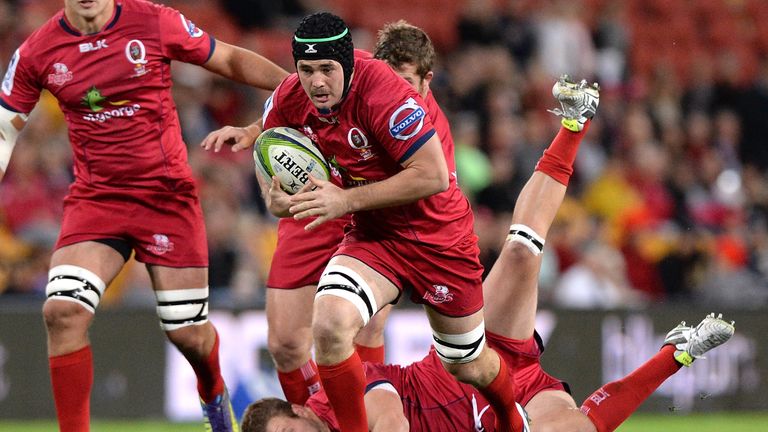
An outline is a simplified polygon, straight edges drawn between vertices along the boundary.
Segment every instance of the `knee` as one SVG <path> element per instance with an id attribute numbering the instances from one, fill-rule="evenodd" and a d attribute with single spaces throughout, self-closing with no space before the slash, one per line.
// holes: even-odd
<path id="1" fill-rule="evenodd" d="M 312 331 L 316 349 L 322 352 L 333 352 L 346 347 L 352 347 L 353 340 L 362 325 L 362 320 L 356 308 L 350 303 L 342 299 L 329 297 L 323 297 L 317 299 L 312 327 Z"/>
<path id="2" fill-rule="evenodd" d="M 53 298 L 55 299 L 49 299 L 44 303 L 42 313 L 45 325 L 48 330 L 65 330 L 79 328 L 85 329 L 92 318 L 93 314 L 77 303 Z"/>
<path id="3" fill-rule="evenodd" d="M 287 368 L 294 369 L 300 366 L 309 356 L 312 344 L 312 334 L 306 329 L 288 329 L 288 332 L 270 326 L 268 334 L 268 350 L 279 368 L 283 369 Z"/>
<path id="4" fill-rule="evenodd" d="M 170 331 L 165 331 L 168 339 L 179 351 L 186 355 L 189 354 L 197 355 L 204 357 L 206 353 L 205 350 L 209 336 L 208 331 L 211 323 L 207 323 L 203 325 L 192 325 L 183 327 Z"/>
<path id="5" fill-rule="evenodd" d="M 515 271 L 524 274 L 530 273 L 531 271 L 538 272 L 538 262 L 539 258 L 533 253 L 529 247 L 519 242 L 507 242 L 506 247 L 508 251 L 506 258 L 510 266 L 514 266 Z"/>

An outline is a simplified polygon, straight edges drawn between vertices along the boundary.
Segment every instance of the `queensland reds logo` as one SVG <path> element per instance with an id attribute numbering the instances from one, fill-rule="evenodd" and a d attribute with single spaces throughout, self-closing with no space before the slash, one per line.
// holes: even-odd
<path id="1" fill-rule="evenodd" d="M 349 145 L 358 152 L 365 161 L 373 156 L 373 152 L 370 150 L 371 146 L 368 141 L 367 137 L 363 134 L 361 130 L 357 128 L 353 128 L 349 130 L 347 137 Z"/>
<path id="2" fill-rule="evenodd" d="M 148 72 L 145 66 L 148 62 L 146 59 L 147 54 L 145 45 L 140 40 L 134 39 L 126 43 L 125 54 L 128 61 L 134 65 L 134 77 L 142 76 Z"/>
<path id="3" fill-rule="evenodd" d="M 407 140 L 419 133 L 422 128 L 425 115 L 424 109 L 418 105 L 415 99 L 409 98 L 405 103 L 395 110 L 389 120 L 390 135 L 399 140 Z"/>
<path id="4" fill-rule="evenodd" d="M 54 84 L 60 86 L 69 81 L 73 79 L 73 74 L 64 63 L 56 63 L 53 65 L 54 73 L 48 75 L 48 84 Z"/>

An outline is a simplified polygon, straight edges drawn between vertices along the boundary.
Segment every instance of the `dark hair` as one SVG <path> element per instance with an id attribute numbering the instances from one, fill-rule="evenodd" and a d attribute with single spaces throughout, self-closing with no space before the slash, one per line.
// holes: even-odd
<path id="1" fill-rule="evenodd" d="M 297 28 L 292 41 L 292 51 L 295 65 L 300 60 L 314 60 L 331 59 L 341 63 L 344 75 L 344 96 L 348 90 L 352 73 L 354 69 L 354 48 L 350 32 L 344 21 L 336 15 L 326 12 L 319 12 L 304 17 Z"/>
<path id="2" fill-rule="evenodd" d="M 284 400 L 276 398 L 263 398 L 249 405 L 243 415 L 242 421 L 241 432 L 266 432 L 268 423 L 272 418 L 281 416 L 290 418 L 299 417 L 293 412 L 292 405 L 288 402 Z"/>
<path id="3" fill-rule="evenodd" d="M 418 75 L 423 78 L 432 70 L 435 58 L 435 52 L 434 47 L 428 35 L 421 29 L 408 23 L 404 19 L 393 23 L 386 24 L 378 33 L 378 37 L 374 52 L 374 57 L 384 61 L 396 68 L 405 63 L 412 63 L 416 65 Z"/>

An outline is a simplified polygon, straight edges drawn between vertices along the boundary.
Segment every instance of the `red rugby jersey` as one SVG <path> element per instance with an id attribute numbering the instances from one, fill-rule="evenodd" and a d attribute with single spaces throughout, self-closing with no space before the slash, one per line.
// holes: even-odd
<path id="1" fill-rule="evenodd" d="M 404 169 L 400 166 L 436 132 L 432 116 L 427 111 L 427 105 L 415 91 L 383 61 L 362 58 L 355 59 L 355 71 L 349 92 L 337 110 L 330 114 L 322 114 L 314 107 L 302 88 L 297 74 L 292 74 L 284 80 L 265 104 L 264 127 L 288 126 L 299 130 L 312 139 L 332 166 L 332 170 L 341 177 L 344 187 L 353 187 L 384 180 Z M 452 140 L 446 138 L 443 145 L 451 174 L 451 187 L 446 191 L 406 205 L 355 213 L 352 218 L 354 227 L 374 237 L 403 238 L 439 247 L 449 247 L 473 232 L 473 216 L 467 199 L 457 187 L 453 157 Z M 440 140 L 451 135 L 446 121 L 438 121 Z"/>
<path id="2" fill-rule="evenodd" d="M 210 58 L 215 46 L 215 40 L 174 9 L 141 0 L 117 0 L 113 15 L 101 31 L 91 34 L 82 34 L 69 24 L 62 10 L 31 35 L 14 54 L 2 84 L 0 104 L 15 112 L 30 113 L 44 88 L 57 98 L 68 125 L 70 142 L 73 150 L 76 181 L 103 187 L 162 188 L 166 181 L 191 177 L 176 109 L 171 93 L 171 59 L 201 65 Z"/>

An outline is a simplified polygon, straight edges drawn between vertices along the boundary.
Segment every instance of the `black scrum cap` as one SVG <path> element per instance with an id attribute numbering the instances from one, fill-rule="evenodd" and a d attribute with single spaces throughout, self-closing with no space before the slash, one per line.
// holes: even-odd
<path id="1" fill-rule="evenodd" d="M 341 63 L 344 75 L 344 92 L 342 98 L 346 95 L 349 89 L 350 80 L 354 67 L 354 48 L 351 35 L 344 21 L 336 15 L 326 12 L 319 12 L 304 17 L 296 30 L 292 43 L 292 51 L 295 65 L 300 60 L 313 60 L 330 59 Z"/>

